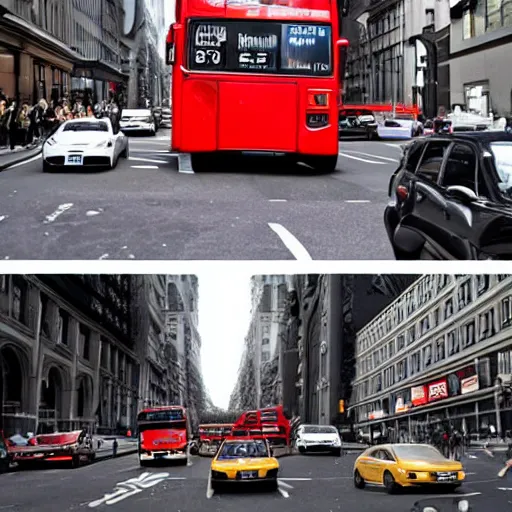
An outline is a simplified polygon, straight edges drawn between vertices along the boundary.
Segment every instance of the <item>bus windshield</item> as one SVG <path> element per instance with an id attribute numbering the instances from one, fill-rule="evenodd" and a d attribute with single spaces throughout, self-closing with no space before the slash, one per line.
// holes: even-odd
<path id="1" fill-rule="evenodd" d="M 232 21 L 200 20 L 192 22 L 189 34 L 189 68 L 196 71 L 215 72 L 258 73 L 315 76 L 331 76 L 333 71 L 331 27 L 327 24 L 297 24 L 268 21 L 253 22 L 249 21 Z"/>

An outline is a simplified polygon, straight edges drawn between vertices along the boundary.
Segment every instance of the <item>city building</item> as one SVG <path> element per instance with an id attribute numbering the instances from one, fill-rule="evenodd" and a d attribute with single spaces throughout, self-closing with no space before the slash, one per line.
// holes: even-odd
<path id="1" fill-rule="evenodd" d="M 512 88 L 508 66 L 503 64 L 510 61 L 510 55 L 512 51 L 512 0 L 452 0 L 450 35 L 450 70 L 451 104 L 462 104 L 472 111 L 485 116 L 493 112 L 495 116 L 512 115 Z"/>
<path id="2" fill-rule="evenodd" d="M 139 378 L 139 363 L 135 338 L 132 334 L 131 317 L 132 290 L 130 276 L 110 275 L 44 275 L 38 276 L 0 275 L 0 428 L 8 433 L 45 432 L 56 429 L 65 430 L 86 427 L 93 432 L 108 433 L 133 427 L 137 410 Z"/>
<path id="3" fill-rule="evenodd" d="M 166 285 L 165 322 L 164 327 L 165 339 L 170 348 L 171 360 L 176 362 L 173 366 L 171 396 L 172 403 L 178 403 L 187 407 L 192 426 L 197 427 L 202 413 L 208 406 L 208 399 L 202 377 L 201 366 L 201 340 L 198 328 L 198 303 L 199 285 L 197 277 L 192 275 L 170 276 L 166 276 Z"/>
<path id="4" fill-rule="evenodd" d="M 49 101 L 67 97 L 73 102 L 77 99 L 92 102 L 107 100 L 112 96 L 122 105 L 129 76 L 122 72 L 122 63 L 129 57 L 128 48 L 121 40 L 124 13 L 122 0 L 89 0 L 85 2 L 78 0 L 67 1 L 63 0 L 0 0 L 0 88 L 4 95 L 21 103 L 26 102 L 33 104 L 43 98 Z"/>
<path id="5" fill-rule="evenodd" d="M 367 437 L 387 436 L 392 440 L 423 439 L 431 426 L 448 422 L 460 430 L 472 435 L 487 435 L 493 431 L 501 435 L 512 428 L 512 291 L 512 277 L 507 275 L 425 275 L 406 290 L 391 304 L 358 332 L 356 342 L 356 374 L 353 384 L 353 395 L 350 401 L 349 414 L 358 430 Z"/>
<path id="6" fill-rule="evenodd" d="M 352 3 L 348 18 L 344 20 L 345 26 L 344 35 L 349 38 L 351 45 L 348 55 L 346 72 L 345 103 L 373 103 L 378 102 L 416 104 L 430 117 L 436 116 L 440 105 L 449 110 L 450 105 L 449 46 L 450 4 L 449 0 L 366 0 Z"/>
<path id="7" fill-rule="evenodd" d="M 354 348 L 356 331 L 400 294 L 418 276 L 400 275 L 298 275 L 291 278 L 289 307 L 287 327 L 283 339 L 283 405 L 291 416 L 310 423 L 346 425 L 345 407 L 351 397 L 351 382 L 355 374 Z"/>
<path id="8" fill-rule="evenodd" d="M 288 295 L 288 281 L 286 276 L 270 275 L 266 276 L 254 276 L 251 280 L 251 321 L 245 341 L 244 351 L 239 371 L 238 380 L 230 400 L 230 410 L 242 410 L 260 408 L 275 405 L 282 402 L 282 337 L 286 326 L 285 311 Z"/>
<path id="9" fill-rule="evenodd" d="M 164 315 L 166 287 L 166 275 L 141 275 L 133 277 L 132 285 L 135 299 L 132 304 L 133 331 L 139 339 L 137 345 L 139 350 L 138 354 L 141 366 L 139 388 L 139 410 L 147 406 L 164 405 L 170 403 L 172 382 L 172 354 L 170 349 L 166 344 L 164 333 L 165 320 Z"/>
<path id="10" fill-rule="evenodd" d="M 164 100 L 169 98 L 168 77 L 170 70 L 164 63 L 166 33 L 168 28 L 166 24 L 165 0 L 124 0 L 125 19 L 124 28 L 124 41 L 130 48 L 130 55 L 124 69 L 131 74 L 128 95 L 128 107 L 133 108 L 145 108 L 149 106 L 161 106 Z"/>

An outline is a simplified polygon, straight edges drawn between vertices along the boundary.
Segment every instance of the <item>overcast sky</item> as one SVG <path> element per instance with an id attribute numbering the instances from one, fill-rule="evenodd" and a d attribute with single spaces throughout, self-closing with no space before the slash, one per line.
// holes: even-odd
<path id="1" fill-rule="evenodd" d="M 174 22 L 175 6 L 175 0 L 170 0 L 165 2 L 165 8 L 166 24 L 167 26 Z"/>
<path id="2" fill-rule="evenodd" d="M 212 270 L 211 272 L 197 273 L 199 285 L 199 299 L 198 303 L 199 329 L 202 341 L 202 349 L 201 354 L 203 378 L 214 405 L 226 409 L 238 375 L 238 370 L 244 346 L 244 340 L 248 330 L 251 318 L 250 273 L 242 272 L 233 272 L 226 274 Z"/>

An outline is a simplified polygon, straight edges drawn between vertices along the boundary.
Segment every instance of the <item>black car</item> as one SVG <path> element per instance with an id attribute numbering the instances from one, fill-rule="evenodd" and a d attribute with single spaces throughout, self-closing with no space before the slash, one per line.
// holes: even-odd
<path id="1" fill-rule="evenodd" d="M 3 433 L 4 432 L 0 431 L 0 473 L 6 472 L 9 470 L 10 462 L 11 462 L 6 440 L 4 438 Z"/>
<path id="2" fill-rule="evenodd" d="M 390 201 L 385 211 L 384 220 L 387 232 L 397 259 L 471 260 L 485 259 L 512 260 L 512 133 L 489 132 L 471 132 L 446 135 L 439 134 L 415 141 L 406 147 L 399 167 L 391 177 L 389 188 Z"/>
<path id="3" fill-rule="evenodd" d="M 363 109 L 342 109 L 339 113 L 339 138 L 348 137 L 359 137 L 371 140 L 377 138 L 377 124 L 375 120 L 375 117 L 372 111 Z"/>

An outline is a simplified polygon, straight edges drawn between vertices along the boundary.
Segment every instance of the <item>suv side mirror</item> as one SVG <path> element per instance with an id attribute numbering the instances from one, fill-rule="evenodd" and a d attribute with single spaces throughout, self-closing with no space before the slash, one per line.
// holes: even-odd
<path id="1" fill-rule="evenodd" d="M 465 203 L 471 203 L 477 201 L 478 197 L 474 191 L 467 187 L 463 186 L 451 186 L 447 188 L 447 193 L 452 197 L 461 201 Z"/>

